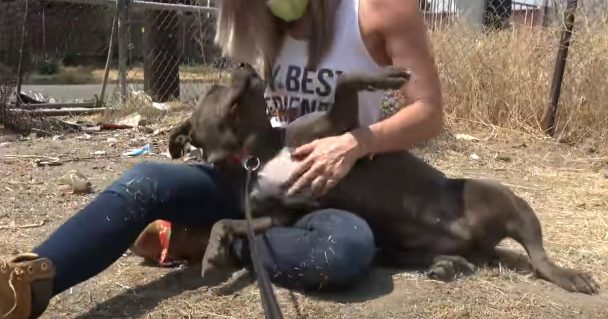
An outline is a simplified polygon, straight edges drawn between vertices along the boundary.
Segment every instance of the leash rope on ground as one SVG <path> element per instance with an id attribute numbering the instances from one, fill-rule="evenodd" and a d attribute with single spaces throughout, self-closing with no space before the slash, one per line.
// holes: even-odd
<path id="1" fill-rule="evenodd" d="M 14 285 L 13 281 L 15 273 L 15 270 L 13 269 L 9 277 L 8 283 L 11 290 L 13 294 L 13 305 L 12 307 L 7 313 L 3 314 L 2 318 L 6 318 L 13 313 L 16 309 L 18 305 L 17 293 L 15 288 Z M 5 258 L 1 258 L 2 262 L 2 264 L 0 267 L 0 271 L 4 273 L 8 268 L 9 266 L 7 261 Z"/>
<path id="2" fill-rule="evenodd" d="M 279 306 L 270 280 L 262 262 L 257 244 L 254 240 L 253 221 L 250 204 L 249 191 L 252 173 L 256 171 L 260 165 L 260 160 L 256 157 L 249 157 L 243 160 L 242 166 L 246 169 L 247 173 L 245 185 L 245 213 L 247 224 L 247 235 L 249 242 L 251 260 L 258 280 L 258 288 L 259 288 L 263 306 L 267 319 L 283 319 L 283 315 Z"/>

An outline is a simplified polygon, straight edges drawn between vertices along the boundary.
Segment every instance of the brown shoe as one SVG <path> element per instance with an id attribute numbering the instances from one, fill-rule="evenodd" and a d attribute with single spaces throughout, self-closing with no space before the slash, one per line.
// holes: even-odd
<path id="1" fill-rule="evenodd" d="M 37 255 L 32 253 L 24 253 L 7 260 L 0 256 L 0 319 L 30 319 L 37 318 L 45 311 L 52 296 L 52 287 L 55 270 L 50 260 L 45 258 L 41 258 Z"/>

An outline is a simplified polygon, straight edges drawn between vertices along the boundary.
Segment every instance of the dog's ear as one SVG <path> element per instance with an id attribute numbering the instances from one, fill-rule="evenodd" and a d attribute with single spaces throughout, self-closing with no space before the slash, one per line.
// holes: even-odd
<path id="1" fill-rule="evenodd" d="M 238 102 L 239 98 L 243 95 L 247 87 L 248 83 L 248 79 L 246 75 L 235 74 L 232 79 L 227 91 L 226 90 L 226 95 L 223 103 L 223 107 L 229 115 L 236 115 L 238 108 L 239 103 Z"/>

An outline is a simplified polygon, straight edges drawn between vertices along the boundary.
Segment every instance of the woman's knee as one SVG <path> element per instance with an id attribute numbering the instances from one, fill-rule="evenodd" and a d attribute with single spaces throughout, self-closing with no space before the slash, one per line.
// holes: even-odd
<path id="1" fill-rule="evenodd" d="M 341 286 L 350 284 L 358 277 L 367 272 L 373 261 L 376 251 L 376 247 L 373 232 L 365 220 L 349 212 L 335 209 L 325 209 L 310 214 L 302 220 L 317 240 L 314 249 L 323 252 L 320 260 L 326 273 L 323 277 L 326 286 Z M 320 282 L 321 287 L 324 282 Z"/>

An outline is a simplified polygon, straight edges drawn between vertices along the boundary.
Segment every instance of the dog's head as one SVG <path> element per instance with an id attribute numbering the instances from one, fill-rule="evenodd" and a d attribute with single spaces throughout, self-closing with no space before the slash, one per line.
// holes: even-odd
<path id="1" fill-rule="evenodd" d="M 192 130 L 192 144 L 203 149 L 205 162 L 213 163 L 220 162 L 247 153 L 259 132 L 270 128 L 270 124 L 266 115 L 264 94 L 265 84 L 263 80 L 251 65 L 241 63 L 232 73 L 229 84 L 212 86 L 202 99 L 197 110 L 191 118 Z"/>

